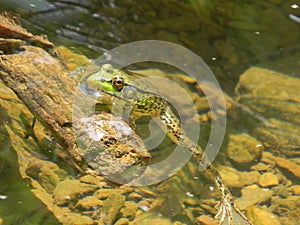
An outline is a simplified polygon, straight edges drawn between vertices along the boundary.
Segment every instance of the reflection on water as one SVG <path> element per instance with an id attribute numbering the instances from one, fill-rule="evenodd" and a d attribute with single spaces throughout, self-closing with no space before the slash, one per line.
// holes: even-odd
<path id="1" fill-rule="evenodd" d="M 297 75 L 297 63 L 295 59 L 299 53 L 299 25 L 296 19 L 290 19 L 300 15 L 300 9 L 296 2 L 282 1 L 244 1 L 237 4 L 233 1 L 207 1 L 195 0 L 190 2 L 196 2 L 200 11 L 191 6 L 188 1 L 173 1 L 169 0 L 157 1 L 117 0 L 81 1 L 77 0 L 67 1 L 26 1 L 16 0 L 8 2 L 1 0 L 2 10 L 13 10 L 21 13 L 26 26 L 37 33 L 46 33 L 55 43 L 73 47 L 78 51 L 95 58 L 106 49 L 110 49 L 120 44 L 138 40 L 151 39 L 164 40 L 184 45 L 202 57 L 208 65 L 212 68 L 220 82 L 227 91 L 231 91 L 240 73 L 251 65 L 259 63 Z M 279 61 L 289 57 L 289 65 L 286 66 Z M 280 60 L 276 63 L 270 63 L 277 60 Z"/>
<path id="2" fill-rule="evenodd" d="M 170 0 L 157 1 L 117 0 L 101 0 L 97 1 L 81 0 L 40 1 L 36 0 L 27 1 L 17 0 L 10 1 L 0 0 L 1 9 L 19 12 L 22 16 L 24 25 L 31 31 L 37 33 L 46 33 L 55 44 L 61 44 L 72 48 L 76 51 L 95 58 L 105 51 L 121 44 L 136 40 L 153 39 L 165 40 L 183 45 L 200 55 L 215 73 L 221 85 L 228 93 L 232 93 L 240 75 L 245 69 L 253 65 L 257 65 L 285 72 L 295 77 L 299 77 L 299 23 L 300 11 L 298 3 L 287 1 L 244 1 L 238 4 L 233 1 L 192 1 L 197 4 L 191 8 L 190 1 Z M 41 205 L 30 193 L 25 183 L 19 178 L 15 155 L 6 150 L 1 150 L 0 171 L 0 195 L 9 197 L 0 201 L 0 217 L 11 218 L 8 224 L 55 224 L 54 219 L 48 214 L 43 214 L 43 209 Z M 199 213 L 194 205 L 200 205 L 198 198 L 193 198 L 191 192 L 198 197 L 204 197 L 199 192 L 202 182 L 197 182 L 198 174 L 189 175 L 194 168 L 188 164 L 189 170 L 176 176 L 166 185 L 159 186 L 158 190 L 165 201 L 155 209 L 162 212 L 164 216 L 190 224 L 190 212 L 177 206 L 183 202 L 186 208 L 192 208 L 195 214 Z M 288 182 L 300 183 L 288 173 L 287 178 L 282 178 L 278 187 L 274 192 L 284 192 Z M 281 202 L 276 205 L 286 208 L 274 210 L 281 216 L 286 216 L 285 210 L 294 210 L 298 207 L 288 202 Z M 297 141 L 297 128 L 286 129 L 288 135 L 293 134 Z M 232 121 L 233 129 L 245 129 L 242 125 L 249 124 L 248 120 L 238 126 Z M 243 96 L 249 106 L 254 105 L 252 100 L 247 93 Z M 263 163 L 257 170 L 261 173 L 268 171 Z M 275 159 L 268 155 L 263 157 L 264 163 Z M 184 193 L 180 196 L 170 198 L 170 193 Z M 285 98 L 285 101 L 293 104 L 298 100 Z M 4 137 L 0 145 L 9 146 Z M 32 207 L 23 206 L 23 202 L 30 202 Z M 204 207 L 201 213 L 208 213 L 210 209 Z M 268 135 L 273 135 L 274 129 L 270 127 Z M 232 187 L 241 188 L 240 184 L 233 183 Z M 300 145 L 295 144 L 291 146 L 292 151 Z M 183 192 L 190 189 L 190 195 Z M 185 186 L 181 186 L 182 182 L 189 183 Z M 274 121 L 279 125 L 283 122 Z M 261 110 L 261 105 L 255 107 Z M 241 90 L 243 95 L 246 88 Z M 275 107 L 282 109 L 279 104 Z M 249 185 L 249 181 L 242 181 Z M 279 164 L 284 168 L 285 164 Z M 252 120 L 254 124 L 258 121 Z"/>

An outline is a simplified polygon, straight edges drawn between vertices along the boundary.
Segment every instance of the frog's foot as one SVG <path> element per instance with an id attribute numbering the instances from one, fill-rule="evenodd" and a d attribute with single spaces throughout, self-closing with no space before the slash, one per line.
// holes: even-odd
<path id="1" fill-rule="evenodd" d="M 216 218 L 220 220 L 219 225 L 252 225 L 252 224 L 243 214 L 239 208 L 235 203 L 231 194 L 222 180 L 217 171 L 216 171 L 212 168 L 209 169 L 214 173 L 215 177 L 215 181 L 218 188 L 221 193 L 221 200 L 216 207 L 220 208 L 219 209 L 219 210 L 215 217 Z"/>
<path id="2" fill-rule="evenodd" d="M 215 206 L 220 209 L 218 211 L 218 212 L 215 216 L 215 218 L 220 220 L 219 225 L 252 225 L 252 224 L 243 214 L 229 196 L 224 196 L 220 202 Z"/>
<path id="3" fill-rule="evenodd" d="M 219 225 L 222 225 L 227 218 L 227 224 L 232 225 L 233 225 L 233 220 L 232 205 L 230 200 L 226 198 L 224 198 L 215 206 L 220 209 L 218 211 L 218 212 L 215 216 L 215 218 L 220 220 Z"/>

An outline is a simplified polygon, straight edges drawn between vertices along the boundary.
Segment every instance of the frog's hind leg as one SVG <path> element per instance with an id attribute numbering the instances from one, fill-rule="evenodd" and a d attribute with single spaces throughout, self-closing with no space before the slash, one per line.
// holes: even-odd
<path id="1" fill-rule="evenodd" d="M 211 164 L 212 163 L 205 154 L 202 148 L 187 137 L 181 127 L 179 119 L 175 116 L 170 107 L 165 107 L 167 108 L 162 108 L 159 115 L 159 119 L 158 123 L 166 133 L 171 140 L 175 143 L 191 151 L 194 159 L 204 168 L 207 168 L 203 172 L 206 177 L 214 182 L 222 195 L 220 203 L 218 206 L 219 210 L 216 216 L 221 219 L 219 225 L 225 224 L 230 225 L 253 225 L 242 213 L 234 202 L 231 194 L 229 190 L 226 186 L 221 177 L 219 173 Z"/>
<path id="2" fill-rule="evenodd" d="M 218 171 L 211 165 L 209 165 L 206 170 L 203 171 L 205 176 L 209 177 L 214 178 L 214 181 L 218 189 L 221 193 L 221 199 L 217 206 L 215 207 L 219 208 L 218 213 L 214 217 L 220 220 L 219 225 L 225 224 L 232 225 L 252 225 L 252 224 L 244 215 L 240 210 L 238 206 L 236 205 L 230 192 L 225 184 L 222 179 Z M 227 224 L 226 222 L 227 219 Z"/>

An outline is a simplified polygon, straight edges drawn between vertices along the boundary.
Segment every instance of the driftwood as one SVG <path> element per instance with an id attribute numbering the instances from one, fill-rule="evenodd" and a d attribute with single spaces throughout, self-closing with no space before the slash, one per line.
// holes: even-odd
<path id="1" fill-rule="evenodd" d="M 72 128 L 72 105 L 75 87 L 74 81 L 69 75 L 65 65 L 55 47 L 52 43 L 48 41 L 46 36 L 35 36 L 29 33 L 24 29 L 20 25 L 19 17 L 15 14 L 9 13 L 3 13 L 0 17 L 0 77 L 7 86 L 14 91 L 29 109 L 35 117 L 39 119 L 52 133 L 56 140 L 68 151 L 72 158 L 77 163 L 82 163 L 82 158 L 77 148 L 75 139 Z"/>

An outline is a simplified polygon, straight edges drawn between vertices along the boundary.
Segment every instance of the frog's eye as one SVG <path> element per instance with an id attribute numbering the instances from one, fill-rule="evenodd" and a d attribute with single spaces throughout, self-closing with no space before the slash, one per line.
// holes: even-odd
<path id="1" fill-rule="evenodd" d="M 114 78 L 113 76 L 112 83 L 113 87 L 117 90 L 119 91 L 122 90 L 123 86 L 124 88 L 125 83 L 123 78 L 119 76 L 115 76 Z"/>

